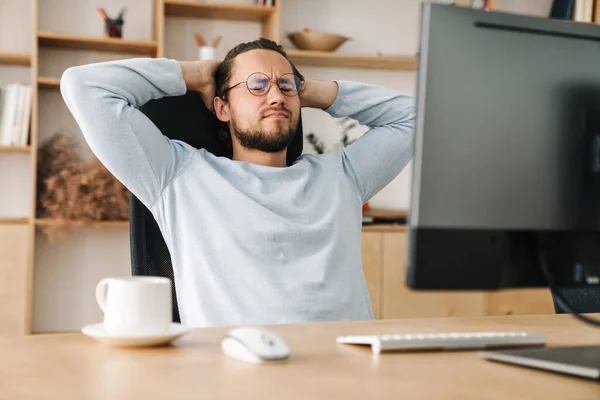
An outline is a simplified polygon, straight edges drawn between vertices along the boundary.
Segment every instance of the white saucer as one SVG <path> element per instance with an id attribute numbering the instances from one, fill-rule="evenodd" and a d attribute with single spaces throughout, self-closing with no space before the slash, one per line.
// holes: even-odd
<path id="1" fill-rule="evenodd" d="M 102 323 L 85 325 L 81 330 L 83 334 L 91 337 L 103 343 L 119 347 L 141 347 L 165 345 L 191 331 L 192 330 L 178 323 L 171 323 L 168 329 L 164 334 L 158 335 L 125 335 L 106 332 Z"/>

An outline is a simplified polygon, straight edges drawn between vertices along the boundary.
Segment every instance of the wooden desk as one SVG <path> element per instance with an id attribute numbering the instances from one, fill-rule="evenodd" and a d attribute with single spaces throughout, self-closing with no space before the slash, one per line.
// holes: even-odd
<path id="1" fill-rule="evenodd" d="M 0 338 L 0 398 L 13 399 L 45 398 L 50 399 L 267 399 L 508 399 L 516 398 L 541 399 L 600 399 L 600 383 L 483 360 L 475 352 L 395 354 L 372 355 L 370 350 L 335 343 L 336 336 L 345 334 L 400 333 L 460 331 L 528 331 L 545 334 L 551 346 L 600 344 L 600 330 L 585 326 L 567 315 L 526 316 L 432 319 L 412 319 L 341 323 L 324 323 L 269 326 L 283 336 L 291 348 L 291 358 L 285 363 L 261 365 L 248 364 L 227 358 L 221 353 L 220 339 L 227 329 L 217 328 L 198 330 L 176 342 L 170 347 L 151 349 L 120 349 L 108 347 L 80 334 L 63 334 L 8 338 Z"/>

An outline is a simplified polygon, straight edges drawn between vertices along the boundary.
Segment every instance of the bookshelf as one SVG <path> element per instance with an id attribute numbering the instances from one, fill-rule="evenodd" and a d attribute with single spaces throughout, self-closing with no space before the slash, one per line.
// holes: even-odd
<path id="1" fill-rule="evenodd" d="M 68 224 L 74 228 L 81 227 L 104 228 L 102 227 L 129 227 L 129 221 L 97 221 L 91 222 L 69 221 L 56 220 L 43 218 L 36 218 L 35 223 L 36 227 L 43 227 L 56 226 Z"/>
<path id="2" fill-rule="evenodd" d="M 4 53 L 0 52 L 0 65 L 11 65 L 26 66 L 30 66 L 31 62 L 31 58 L 30 54 L 20 53 Z"/>
<path id="3" fill-rule="evenodd" d="M 316 51 L 296 50 L 287 50 L 286 53 L 295 64 L 299 66 L 337 67 L 344 68 L 374 69 L 379 70 L 416 71 L 416 57 L 356 55 L 355 54 L 333 53 Z"/>
<path id="4" fill-rule="evenodd" d="M 170 17 L 202 18 L 209 19 L 218 19 L 222 20 L 260 22 L 264 21 L 270 16 L 277 12 L 277 7 L 268 7 L 257 5 L 229 4 L 217 3 L 195 3 L 185 0 L 165 0 L 164 6 L 165 16 Z"/>
<path id="5" fill-rule="evenodd" d="M 0 304 L 0 334 L 30 334 L 32 326 L 34 273 L 40 264 L 47 267 L 52 262 L 41 260 L 47 253 L 49 244 L 36 233 L 43 229 L 61 226 L 64 221 L 36 217 L 38 128 L 40 112 L 49 109 L 55 95 L 49 92 L 57 92 L 61 84 L 58 72 L 40 72 L 39 63 L 55 63 L 51 57 L 40 60 L 40 51 L 51 50 L 67 50 L 71 52 L 95 52 L 106 53 L 112 58 L 135 56 L 163 57 L 165 53 L 165 27 L 167 18 L 208 20 L 211 24 L 223 21 L 255 23 L 259 25 L 259 35 L 278 41 L 282 39 L 281 20 L 281 4 L 288 0 L 276 0 L 274 7 L 181 0 L 147 0 L 152 9 L 150 40 L 136 40 L 107 38 L 100 36 L 79 35 L 55 32 L 48 28 L 41 29 L 39 24 L 41 0 L 28 0 L 31 7 L 31 18 L 22 21 L 24 28 L 31 31 L 31 51 L 19 52 L 0 52 L 0 68 L 6 65 L 29 68 L 33 88 L 29 145 L 20 147 L 0 147 L 0 157 L 21 157 L 29 163 L 31 171 L 29 181 L 25 183 L 31 187 L 30 216 L 0 217 L 0 237 L 10 238 L 10 246 L 4 248 L 21 249 L 25 253 L 11 258 L 19 272 L 19 280 L 8 280 L 0 274 L 0 294 L 10 292 L 13 297 L 5 298 Z M 287 52 L 292 60 L 299 65 L 332 68 L 345 68 L 396 71 L 416 71 L 416 58 L 411 56 L 381 56 L 362 54 L 331 53 L 300 50 L 288 47 Z M 126 235 L 129 221 L 103 221 L 81 224 L 73 220 L 72 231 L 84 227 L 97 231 L 110 230 L 106 235 Z M 47 279 L 49 272 L 43 269 L 40 279 Z M 69 256 L 68 252 L 59 255 L 60 261 Z M 10 313 L 10 320 L 2 319 Z M 0 16 L 0 23 L 6 22 Z M 75 3 L 80 0 L 69 0 Z"/>
<path id="6" fill-rule="evenodd" d="M 57 89 L 57 91 L 60 87 L 60 78 L 59 78 L 38 77 L 37 81 L 38 87 L 40 90 Z"/>
<path id="7" fill-rule="evenodd" d="M 50 33 L 46 32 L 37 34 L 39 47 L 46 47 L 67 49 L 93 51 L 98 51 L 122 53 L 134 54 L 150 56 L 155 56 L 157 49 L 157 43 L 154 41 L 137 41 L 109 38 L 104 38 L 88 37 L 60 34 Z"/>
<path id="8" fill-rule="evenodd" d="M 29 153 L 31 150 L 31 146 L 0 146 L 0 153 L 4 152 L 7 153 Z"/>
<path id="9" fill-rule="evenodd" d="M 24 225 L 28 223 L 30 219 L 26 218 L 0 218 L 0 224 L 5 225 Z"/>
<path id="10" fill-rule="evenodd" d="M 235 21 L 258 22 L 262 23 L 262 35 L 277 41 L 281 40 L 281 34 L 279 30 L 279 6 L 269 7 L 254 5 L 225 4 L 221 3 L 196 3 L 185 0 L 164 0 L 164 16 L 169 17 L 178 17 Z M 312 51 L 293 49 L 286 49 L 286 53 L 295 64 L 305 66 L 368 69 L 383 70 L 416 71 L 416 56 L 384 56 Z"/>

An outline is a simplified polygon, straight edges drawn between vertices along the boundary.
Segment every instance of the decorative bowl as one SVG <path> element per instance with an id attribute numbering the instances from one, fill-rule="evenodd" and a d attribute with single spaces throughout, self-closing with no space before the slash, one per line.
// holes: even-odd
<path id="1" fill-rule="evenodd" d="M 351 38 L 343 35 L 321 31 L 304 28 L 305 30 L 288 33 L 288 37 L 296 47 L 302 50 L 325 51 L 331 52 L 334 51 Z"/>

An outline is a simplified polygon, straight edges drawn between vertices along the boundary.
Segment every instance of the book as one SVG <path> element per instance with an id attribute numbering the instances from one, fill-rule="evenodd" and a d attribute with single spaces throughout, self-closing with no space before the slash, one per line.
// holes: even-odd
<path id="1" fill-rule="evenodd" d="M 584 9 L 584 21 L 582 22 L 588 23 L 592 23 L 594 15 L 594 0 L 585 0 Z"/>
<path id="2" fill-rule="evenodd" d="M 575 0 L 553 0 L 551 9 L 549 17 L 554 19 L 573 20 L 574 16 Z"/>
<path id="3" fill-rule="evenodd" d="M 0 146 L 11 146 L 13 127 L 15 123 L 14 118 L 16 114 L 17 110 L 18 97 L 19 93 L 18 88 L 18 84 L 12 83 L 7 85 L 3 91 L 5 93 L 0 123 Z"/>
<path id="4" fill-rule="evenodd" d="M 27 145 L 31 113 L 32 86 L 18 83 L 11 83 L 0 89 L 0 146 L 23 146 Z"/>
<path id="5" fill-rule="evenodd" d="M 577 22 L 586 23 L 591 23 L 593 18 L 594 0 L 575 0 L 575 4 L 574 15 L 573 20 Z"/>

